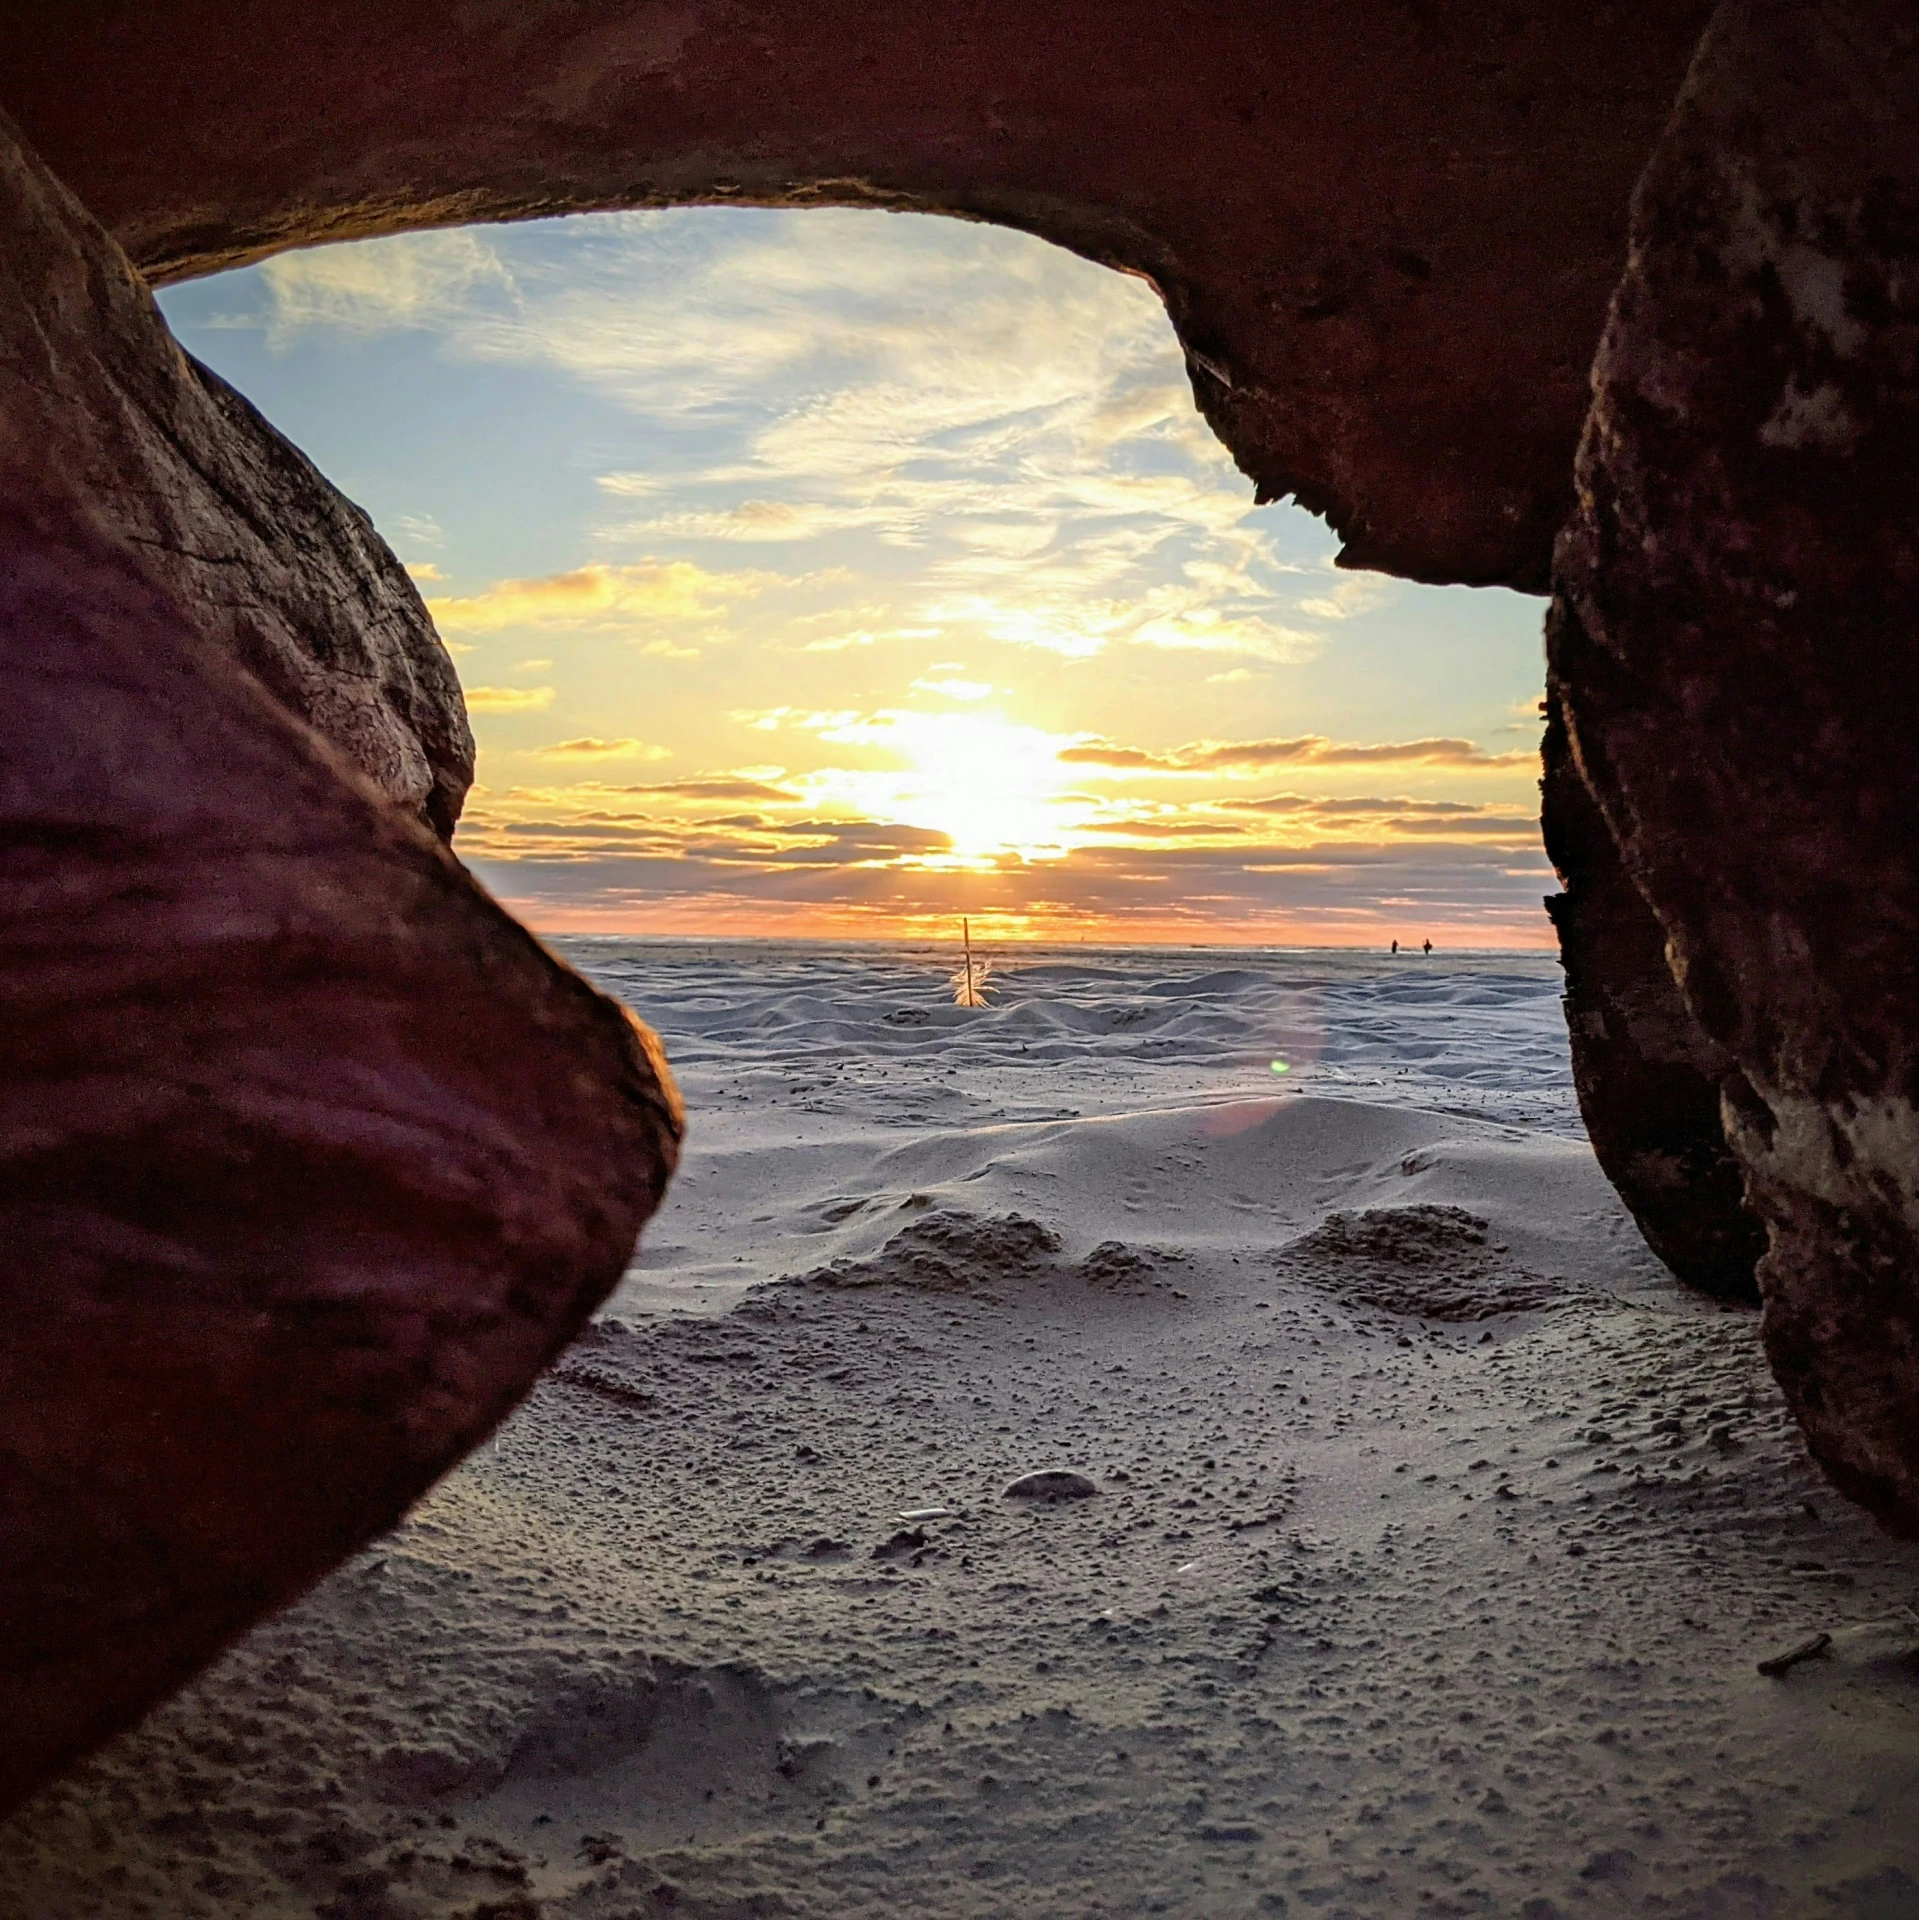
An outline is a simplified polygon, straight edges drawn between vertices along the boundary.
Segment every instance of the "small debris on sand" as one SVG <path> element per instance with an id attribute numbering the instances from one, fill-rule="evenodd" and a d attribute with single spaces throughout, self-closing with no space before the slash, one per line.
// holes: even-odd
<path id="1" fill-rule="evenodd" d="M 1086 1498 L 1097 1494 L 1098 1488 L 1092 1480 L 1074 1471 L 1053 1469 L 1030 1472 L 1012 1481 L 1004 1490 L 1003 1497 L 1051 1503 Z"/>
<path id="2" fill-rule="evenodd" d="M 1796 1665 L 1825 1655 L 1832 1646 L 1832 1634 L 1821 1631 L 1783 1653 L 1758 1662 L 1758 1672 L 1769 1677 L 1781 1677 Z"/>

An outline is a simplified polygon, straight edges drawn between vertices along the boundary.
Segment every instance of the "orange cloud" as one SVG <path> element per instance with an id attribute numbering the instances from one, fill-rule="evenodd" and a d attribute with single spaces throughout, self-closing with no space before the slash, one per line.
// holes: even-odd
<path id="1" fill-rule="evenodd" d="M 1324 735 L 1312 735 L 1232 743 L 1201 741 L 1160 753 L 1099 740 L 1062 750 L 1057 757 L 1067 764 L 1189 775 L 1249 770 L 1278 765 L 1338 766 L 1394 763 L 1486 769 L 1537 765 L 1537 752 L 1529 748 L 1493 755 L 1471 740 L 1455 737 L 1430 737 L 1417 740 L 1368 744 L 1333 742 Z"/>

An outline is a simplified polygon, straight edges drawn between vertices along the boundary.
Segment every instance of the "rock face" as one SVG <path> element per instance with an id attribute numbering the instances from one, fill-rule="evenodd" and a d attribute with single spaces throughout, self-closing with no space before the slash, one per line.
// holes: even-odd
<path id="1" fill-rule="evenodd" d="M 156 281 L 205 272 L 303 242 L 436 224 L 648 203 L 844 203 L 954 211 L 1025 228 L 1156 282 L 1186 345 L 1199 404 L 1266 498 L 1292 493 L 1333 520 L 1354 563 L 1428 579 L 1545 586 L 1551 538 L 1571 507 L 1570 461 L 1587 401 L 1586 371 L 1623 258 L 1627 196 L 1674 97 L 1710 0 L 1552 0 L 1518 9 L 1392 0 L 1060 0 L 1039 9 L 1016 0 L 544 0 L 452 7 L 439 0 L 338 0 L 321 8 L 227 0 L 94 0 L 86 7 L 0 9 L 0 98 L 53 168 Z"/>
<path id="2" fill-rule="evenodd" d="M 364 525 L 244 408 L 199 382 L 160 329 L 123 255 L 17 150 L 0 162 L 0 893 L 0 1409 L 0 1807 L 180 1683 L 232 1636 L 381 1530 L 503 1414 L 617 1279 L 674 1163 L 679 1111 L 649 1037 L 490 903 L 431 834 L 234 662 L 242 624 L 288 634 L 304 596 L 359 573 L 357 607 L 379 612 L 392 581 Z M 224 555 L 236 580 L 279 553 L 283 527 L 294 544 L 259 581 L 263 604 L 205 589 Z"/>
<path id="3" fill-rule="evenodd" d="M 413 584 L 367 520 L 236 392 L 177 348 L 139 275 L 45 170 L 25 155 L 0 122 L 0 193 L 7 205 L 7 279 L 0 287 L 0 332 L 9 354 L 0 364 L 0 487 L 24 500 L 62 483 L 84 485 L 92 515 L 164 595 L 199 609 L 201 627 L 288 707 L 344 751 L 389 797 L 449 837 L 473 774 L 473 746 L 456 675 Z"/>
<path id="4" fill-rule="evenodd" d="M 1814 1451 L 1837 1482 L 1896 1530 L 1919 1535 L 1919 790 L 1911 766 L 1919 716 L 1919 78 L 1919 21 L 1897 0 L 1744 0 L 1718 15 L 1636 198 L 1631 255 L 1595 371 L 1595 403 L 1579 457 L 1580 509 L 1559 545 L 1551 656 L 1576 759 L 1665 931 L 1688 1007 L 1738 1070 L 1727 1081 L 1728 1132 L 1772 1245 L 1759 1270 L 1768 1353 Z"/>
<path id="5" fill-rule="evenodd" d="M 1759 1298 L 1754 1269 L 1767 1244 L 1763 1225 L 1744 1201 L 1742 1175 L 1722 1125 L 1720 1087 L 1734 1063 L 1690 1015 L 1665 959 L 1665 933 L 1627 876 L 1606 822 L 1572 763 L 1560 696 L 1552 689 L 1543 744 L 1543 827 L 1547 851 L 1567 889 L 1545 903 L 1559 936 L 1566 977 L 1565 1005 L 1579 1108 L 1596 1155 L 1654 1252 L 1688 1285 L 1721 1297 L 1755 1304 Z"/>

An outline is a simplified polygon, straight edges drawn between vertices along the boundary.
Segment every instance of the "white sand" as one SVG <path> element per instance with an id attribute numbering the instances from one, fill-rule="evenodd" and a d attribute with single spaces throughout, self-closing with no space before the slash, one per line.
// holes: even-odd
<path id="1" fill-rule="evenodd" d="M 1682 1296 L 1644 1249 L 1577 1134 L 1550 960 L 1064 953 L 1005 975 L 986 1013 L 942 1004 L 944 959 L 579 944 L 576 953 L 666 1030 L 696 1118 L 688 1166 L 622 1294 L 519 1417 L 391 1539 L 245 1644 L 199 1687 L 4 1829 L 0 1912 L 8 1916 L 439 1916 L 1569 1914 L 1919 1915 L 1919 1554 L 1882 1539 L 1807 1467 L 1758 1354 L 1755 1318 Z M 1099 1493 L 1050 1506 L 1001 1497 L 1014 1475 L 1040 1467 L 1085 1473 Z M 1817 1629 L 1833 1647 L 1779 1680 L 1754 1664 Z"/>

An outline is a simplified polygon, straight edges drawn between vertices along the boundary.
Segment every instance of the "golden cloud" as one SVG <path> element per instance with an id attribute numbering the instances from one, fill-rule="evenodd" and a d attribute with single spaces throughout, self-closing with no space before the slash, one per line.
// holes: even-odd
<path id="1" fill-rule="evenodd" d="M 1285 814 L 1308 813 L 1319 816 L 1421 815 L 1456 817 L 1477 815 L 1485 810 L 1475 802 L 1368 796 L 1320 798 L 1289 792 L 1258 798 L 1227 798 L 1217 804 L 1230 811 Z"/>
<path id="2" fill-rule="evenodd" d="M 478 595 L 434 598 L 426 603 L 438 625 L 458 631 L 495 631 L 511 627 L 566 625 L 620 619 L 709 618 L 723 601 L 760 591 L 770 576 L 748 573 L 716 575 L 687 561 L 645 562 L 629 565 L 594 564 L 546 576 L 498 581 Z"/>
<path id="3" fill-rule="evenodd" d="M 593 736 L 582 736 L 549 744 L 535 750 L 542 758 L 582 760 L 625 759 L 639 758 L 656 760 L 670 757 L 670 749 L 628 737 L 610 739 Z"/>
<path id="4" fill-rule="evenodd" d="M 803 797 L 787 789 L 747 778 L 726 776 L 704 776 L 678 782 L 660 783 L 629 790 L 669 797 L 711 802 L 726 800 L 750 800 L 794 805 Z"/>
<path id="5" fill-rule="evenodd" d="M 465 702 L 469 713 L 489 713 L 500 714 L 541 711 L 550 707 L 555 699 L 555 689 L 550 686 L 515 688 L 477 686 L 464 689 Z"/>

